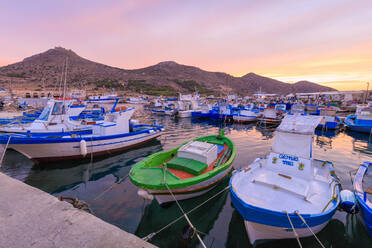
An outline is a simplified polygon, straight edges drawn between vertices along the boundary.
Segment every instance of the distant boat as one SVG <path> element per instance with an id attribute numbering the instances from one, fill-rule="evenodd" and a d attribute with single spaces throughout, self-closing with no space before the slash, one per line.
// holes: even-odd
<path id="1" fill-rule="evenodd" d="M 313 159 L 312 150 L 313 132 L 323 117 L 287 115 L 276 131 L 271 151 L 266 159 L 257 159 L 249 166 L 234 173 L 230 181 L 232 202 L 234 206 L 244 219 L 250 241 L 253 245 L 256 240 L 295 238 L 295 232 L 301 237 L 306 237 L 318 232 L 324 228 L 335 212 L 339 203 L 339 195 L 338 180 L 334 173 L 333 165 L 329 162 Z"/>
<path id="2" fill-rule="evenodd" d="M 199 137 L 173 149 L 167 151 L 156 153 L 139 162 L 133 166 L 129 175 L 133 184 L 140 188 L 138 194 L 142 197 L 149 199 L 155 198 L 160 204 L 174 201 L 172 193 L 177 200 L 182 200 L 198 196 L 212 189 L 219 182 L 228 175 L 232 168 L 232 164 L 235 158 L 236 152 L 235 145 L 230 139 L 223 135 L 223 131 L 218 135 L 214 135 Z"/>
<path id="3" fill-rule="evenodd" d="M 242 123 L 253 122 L 257 120 L 257 118 L 260 114 L 258 110 L 249 110 L 243 109 L 238 112 L 238 113 L 233 115 L 233 118 L 234 122 L 238 122 Z"/>
<path id="4" fill-rule="evenodd" d="M 104 122 L 92 125 L 92 129 L 91 134 L 80 134 L 78 135 L 69 133 L 47 134 L 43 134 L 33 135 L 29 133 L 23 134 L 4 134 L 0 135 L 0 143 L 21 153 L 36 163 L 42 163 L 60 160 L 80 159 L 89 156 L 95 157 L 105 155 L 135 147 L 150 141 L 158 137 L 163 129 L 162 126 L 150 125 L 130 125 L 129 121 L 134 112 L 134 108 L 130 108 L 107 114 Z"/>
<path id="5" fill-rule="evenodd" d="M 95 122 L 84 122 L 75 120 L 85 108 L 86 105 L 73 101 L 67 100 L 49 100 L 47 104 L 43 110 L 39 115 L 37 119 L 30 123 L 25 124 L 17 122 L 9 123 L 0 127 L 0 132 L 11 133 L 31 133 L 35 134 L 42 133 L 73 133 L 77 134 L 84 133 L 86 134 L 91 132 L 92 127 L 90 125 L 97 123 Z"/>
<path id="6" fill-rule="evenodd" d="M 361 216 L 365 227 L 370 237 L 372 238 L 372 179 L 371 181 L 372 175 L 372 162 L 364 162 L 360 167 L 357 172 L 354 179 L 354 187 L 355 195 L 361 210 Z"/>
<path id="7" fill-rule="evenodd" d="M 106 95 L 101 95 L 95 96 L 91 96 L 88 98 L 88 102 L 105 103 L 114 103 L 119 97 L 115 94 L 110 94 Z"/>
<path id="8" fill-rule="evenodd" d="M 319 116 L 323 116 L 324 117 L 322 121 L 317 127 L 319 129 L 331 129 L 329 130 L 339 129 L 342 123 L 342 120 L 338 117 L 336 115 L 337 109 L 334 107 L 323 107 L 319 109 Z"/>
<path id="9" fill-rule="evenodd" d="M 368 133 L 371 133 L 372 127 L 372 106 L 368 105 L 358 105 L 357 108 L 355 115 L 348 115 L 344 121 L 345 127 L 353 131 Z"/>
<path id="10" fill-rule="evenodd" d="M 276 109 L 274 108 L 266 108 L 258 118 L 258 124 L 261 126 L 269 126 L 274 127 L 278 126 L 281 122 L 282 118 L 282 113 Z"/>

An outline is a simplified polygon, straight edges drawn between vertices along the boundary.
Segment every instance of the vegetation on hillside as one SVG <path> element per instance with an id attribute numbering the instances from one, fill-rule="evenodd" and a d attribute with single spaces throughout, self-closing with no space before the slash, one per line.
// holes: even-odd
<path id="1" fill-rule="evenodd" d="M 172 81 L 174 82 L 178 85 L 183 88 L 185 93 L 199 92 L 201 94 L 210 95 L 215 93 L 214 91 L 207 88 L 193 80 L 189 80 L 181 81 L 177 79 L 176 79 Z"/>
<path id="2" fill-rule="evenodd" d="M 146 82 L 146 80 L 129 80 L 126 89 L 135 92 L 149 95 L 153 95 L 160 96 L 158 95 L 169 96 L 173 96 L 177 95 L 177 92 L 172 87 L 168 86 L 162 86 L 154 85 L 150 83 Z"/>

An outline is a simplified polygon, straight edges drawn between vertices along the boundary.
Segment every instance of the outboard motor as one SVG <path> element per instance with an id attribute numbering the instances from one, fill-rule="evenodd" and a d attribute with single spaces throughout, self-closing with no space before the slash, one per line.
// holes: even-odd
<path id="1" fill-rule="evenodd" d="M 348 213 L 353 214 L 357 213 L 359 211 L 357 203 L 355 196 L 353 192 L 349 190 L 342 190 L 340 193 L 340 208 L 344 211 Z"/>

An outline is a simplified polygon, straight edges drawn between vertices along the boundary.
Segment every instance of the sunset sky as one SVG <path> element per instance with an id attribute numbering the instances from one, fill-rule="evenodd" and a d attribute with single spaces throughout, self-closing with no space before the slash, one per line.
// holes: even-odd
<path id="1" fill-rule="evenodd" d="M 128 69 L 144 67 L 155 64 L 161 61 L 172 60 L 182 64 L 193 65 L 209 71 L 222 71 L 238 76 L 253 72 L 287 82 L 307 80 L 326 85 L 341 90 L 352 90 L 365 89 L 368 81 L 372 83 L 372 0 L 243 0 L 239 1 L 205 0 L 125 0 L 121 1 L 109 0 L 64 1 L 40 0 L 1 0 L 0 5 L 0 29 L 1 33 L 0 46 L 0 65 L 5 65 L 19 61 L 28 56 L 59 46 L 70 49 L 85 58 L 109 65 Z"/>

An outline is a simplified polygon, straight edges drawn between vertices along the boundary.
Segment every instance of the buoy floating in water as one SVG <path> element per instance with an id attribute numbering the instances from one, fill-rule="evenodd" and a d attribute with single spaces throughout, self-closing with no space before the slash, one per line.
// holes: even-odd
<path id="1" fill-rule="evenodd" d="M 354 214 L 355 213 L 359 210 L 358 209 L 355 196 L 354 193 L 349 190 L 342 190 L 340 193 L 340 205 L 341 209 L 348 213 Z"/>
<path id="2" fill-rule="evenodd" d="M 153 200 L 154 198 L 154 196 L 153 195 L 148 193 L 147 191 L 141 189 L 139 190 L 138 190 L 137 194 L 144 199 L 149 200 Z"/>

